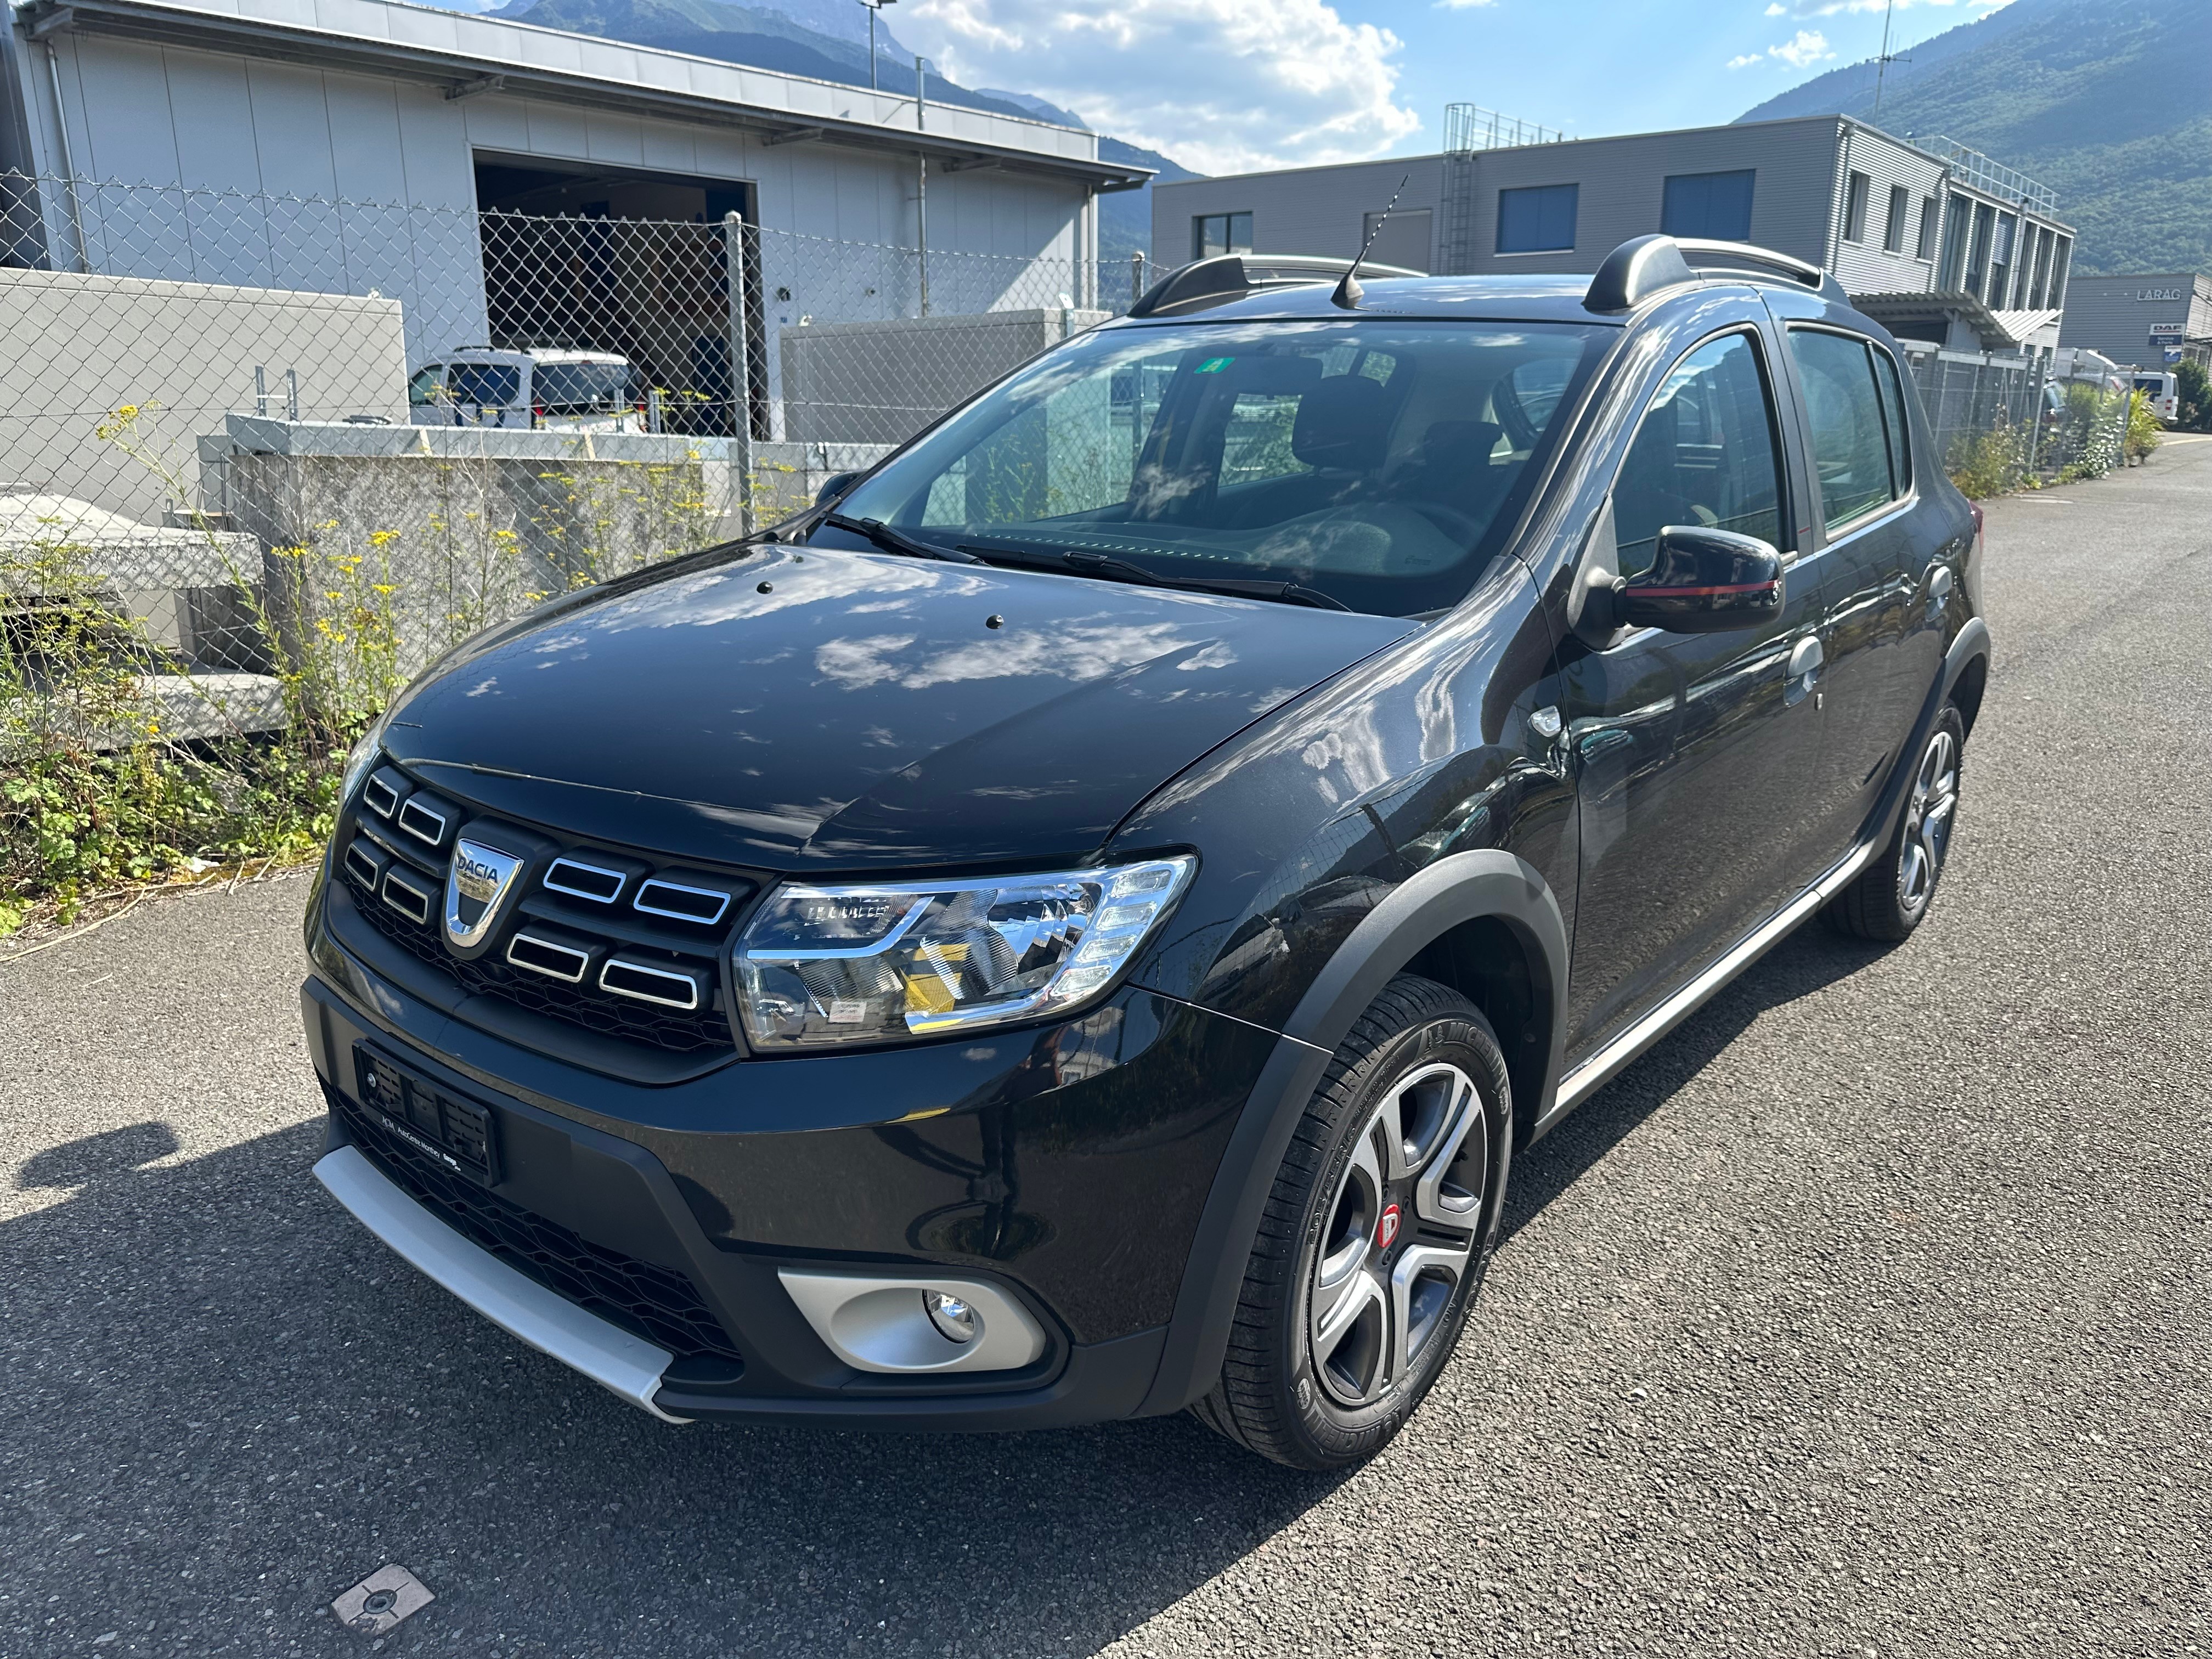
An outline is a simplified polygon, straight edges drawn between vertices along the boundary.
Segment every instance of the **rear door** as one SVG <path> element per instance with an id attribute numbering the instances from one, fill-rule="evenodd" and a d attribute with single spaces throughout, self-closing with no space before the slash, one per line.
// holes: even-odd
<path id="1" fill-rule="evenodd" d="M 1937 459 L 1920 453 L 1911 393 L 1889 345 L 1839 320 L 1850 315 L 1812 296 L 1782 294 L 1769 298 L 1785 325 L 1786 366 L 1797 395 L 1803 442 L 1814 473 L 1810 530 L 1828 565 L 1826 610 L 1820 623 L 1826 750 L 1820 769 L 1808 780 L 1822 844 L 1832 858 L 1840 858 L 1861 836 L 1940 667 L 1942 651 L 1941 553 L 1948 537 L 1941 501 L 1923 496 L 1918 479 Z"/>

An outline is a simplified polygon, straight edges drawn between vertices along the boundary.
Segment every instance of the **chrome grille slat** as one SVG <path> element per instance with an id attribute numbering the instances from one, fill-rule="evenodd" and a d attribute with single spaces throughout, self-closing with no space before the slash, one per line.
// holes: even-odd
<path id="1" fill-rule="evenodd" d="M 380 817 L 389 820 L 398 809 L 400 802 L 397 791 L 384 779 L 372 775 L 363 787 L 361 799 L 363 805 Z"/>
<path id="2" fill-rule="evenodd" d="M 553 860 L 542 878 L 540 885 L 550 890 L 595 903 L 611 904 L 618 898 L 628 878 L 626 873 L 568 857 Z M 592 890 L 591 878 L 599 878 L 602 884 L 611 883 L 604 890 Z M 584 878 L 580 885 L 568 878 L 568 872 Z"/>
<path id="3" fill-rule="evenodd" d="M 654 1005 L 689 1012 L 697 1011 L 701 1005 L 699 980 L 691 974 L 618 957 L 610 959 L 601 969 L 598 981 L 599 988 L 611 994 Z M 656 991 L 655 986 L 668 987 L 667 994 Z M 682 988 L 682 996 L 673 994 L 677 987 Z M 613 982 L 618 975 L 626 983 Z"/>
<path id="4" fill-rule="evenodd" d="M 654 877 L 641 882 L 632 902 L 632 908 L 640 912 L 710 927 L 720 922 L 729 908 L 731 896 L 726 892 Z M 648 896 L 659 894 L 685 896 L 708 902 L 690 908 L 683 908 L 684 900 L 678 897 L 675 902 L 648 902 Z"/>
<path id="5" fill-rule="evenodd" d="M 410 797 L 399 810 L 397 823 L 404 832 L 433 848 L 441 846 L 453 825 L 453 815 L 426 802 L 417 795 Z M 418 817 L 429 820 L 434 827 L 427 831 L 413 821 Z"/>
<path id="6" fill-rule="evenodd" d="M 381 886 L 382 900 L 387 906 L 418 926 L 428 926 L 433 912 L 434 895 L 419 886 L 396 866 L 386 872 Z"/>
<path id="7" fill-rule="evenodd" d="M 522 932 L 518 932 L 510 942 L 505 958 L 510 964 L 571 985 L 581 983 L 589 968 L 591 953 L 587 951 Z M 563 957 L 573 962 L 573 971 L 563 971 L 557 965 Z"/>

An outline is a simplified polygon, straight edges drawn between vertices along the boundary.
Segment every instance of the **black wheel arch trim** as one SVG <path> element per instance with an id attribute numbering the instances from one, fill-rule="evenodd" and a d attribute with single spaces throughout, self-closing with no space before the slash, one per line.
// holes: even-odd
<path id="1" fill-rule="evenodd" d="M 1943 665 L 1906 740 L 1899 751 L 1885 787 L 1863 831 L 1861 840 L 1881 848 L 1896 833 L 1919 756 L 1937 717 L 1969 669 L 1980 663 L 1985 669 L 1991 650 L 1990 629 L 1980 617 L 1967 619 L 1947 648 Z"/>
<path id="2" fill-rule="evenodd" d="M 1287 1023 L 1244 1106 L 1209 1192 L 1192 1244 L 1158 1373 L 1137 1415 L 1164 1414 L 1184 1407 L 1210 1389 L 1224 1360 L 1249 1258 L 1268 1192 L 1291 1135 L 1336 1049 L 1382 988 L 1427 946 L 1462 923 L 1492 918 L 1512 928 L 1527 950 L 1538 995 L 1555 1012 L 1563 1006 L 1570 956 L 1560 908 L 1537 870 L 1510 852 L 1486 848 L 1453 854 L 1428 866 L 1396 887 L 1360 922 L 1314 980 Z M 1562 1066 L 1559 1020 L 1553 1018 L 1542 1087 L 1536 1101 L 1515 1103 L 1516 1123 L 1533 1122 L 1558 1085 Z"/>

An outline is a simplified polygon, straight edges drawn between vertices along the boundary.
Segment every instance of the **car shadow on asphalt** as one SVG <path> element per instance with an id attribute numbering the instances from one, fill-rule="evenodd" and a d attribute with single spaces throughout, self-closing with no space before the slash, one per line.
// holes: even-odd
<path id="1" fill-rule="evenodd" d="M 1563 1120 L 1541 1142 L 1518 1156 L 1514 1165 L 1501 1235 L 1507 1238 L 1533 1220 L 1647 1119 L 1658 1111 L 1764 1013 L 1809 996 L 1877 963 L 1897 947 L 1845 938 L 1813 922 L 1786 938 L 1666 1037 Z"/>
<path id="2" fill-rule="evenodd" d="M 1183 1418 L 1011 1437 L 924 1437 L 659 1424 L 501 1333 L 395 1259 L 327 1198 L 309 1173 L 324 1134 L 317 1121 L 178 1164 L 171 1130 L 149 1122 L 51 1147 L 24 1165 L 18 1185 L 66 1196 L 0 1226 L 0 1273 L 12 1315 L 0 1346 L 21 1426 L 0 1455 L 15 1503 L 0 1512 L 0 1547 L 38 1601 L 59 1592 L 88 1632 L 149 1631 L 199 1652 L 260 1652 L 304 1632 L 351 1644 L 319 1611 L 338 1592 L 387 1562 L 416 1571 L 439 1598 L 386 1640 L 390 1654 L 470 1649 L 492 1632 L 551 1652 L 981 1654 L 1096 1651 L 1267 1545 L 1340 1483 L 1263 1464 Z M 1568 1121 L 1517 1166 L 1508 1225 L 1524 1225 L 1763 1013 L 1863 968 L 1881 952 L 1810 933 L 1786 943 Z"/>

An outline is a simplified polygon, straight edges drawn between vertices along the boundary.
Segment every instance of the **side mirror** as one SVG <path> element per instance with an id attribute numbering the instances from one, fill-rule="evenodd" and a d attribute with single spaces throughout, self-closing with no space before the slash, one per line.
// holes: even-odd
<path id="1" fill-rule="evenodd" d="M 1613 617 L 1619 624 L 1686 633 L 1719 632 L 1755 626 L 1780 617 L 1785 606 L 1782 556 L 1771 544 L 1753 537 L 1705 526 L 1669 526 L 1660 530 L 1651 567 L 1614 591 Z"/>
<path id="2" fill-rule="evenodd" d="M 858 471 L 848 471 L 831 475 L 820 487 L 814 500 L 814 505 L 818 507 L 830 504 L 848 489 L 860 475 Z"/>

